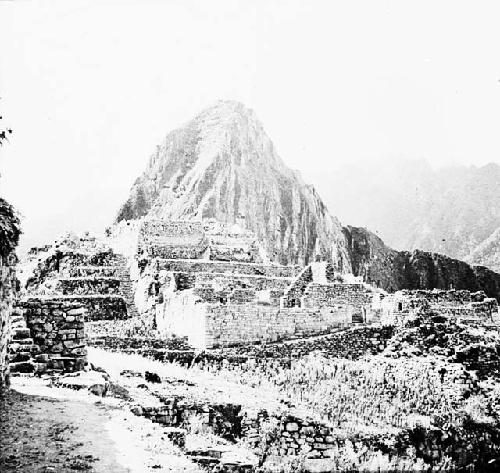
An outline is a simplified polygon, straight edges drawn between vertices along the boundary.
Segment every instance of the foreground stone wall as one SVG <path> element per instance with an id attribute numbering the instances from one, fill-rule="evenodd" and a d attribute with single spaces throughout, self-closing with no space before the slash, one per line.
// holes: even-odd
<path id="1" fill-rule="evenodd" d="M 305 456 L 304 466 L 307 471 L 316 471 L 320 472 L 337 471 L 338 459 L 345 455 L 345 447 L 356 455 L 357 459 L 362 460 L 368 454 L 379 451 L 395 457 L 408 447 L 413 448 L 416 456 L 431 465 L 438 465 L 446 458 L 452 460 L 454 464 L 466 471 L 466 465 L 473 471 L 484 471 L 471 466 L 481 461 L 485 452 L 492 456 L 497 456 L 499 451 L 499 433 L 493 429 L 473 430 L 466 432 L 450 425 L 445 432 L 436 428 L 424 428 L 417 425 L 413 428 L 402 430 L 397 434 L 386 432 L 346 434 L 325 423 L 308 418 L 303 418 L 289 413 L 279 416 L 270 416 L 265 410 L 254 412 L 246 412 L 242 420 L 242 435 L 255 447 L 259 447 L 262 442 L 262 431 L 265 424 L 272 426 L 271 435 L 268 434 L 268 455 L 281 456 Z M 449 471 L 463 471 L 454 468 Z M 265 428 L 269 433 L 269 427 Z"/>
<path id="2" fill-rule="evenodd" d="M 35 358 L 37 372 L 43 372 L 49 370 L 74 371 L 82 370 L 87 362 L 86 337 L 85 339 L 84 321 L 86 310 L 82 304 L 66 300 L 34 298 L 29 298 L 19 303 L 24 315 L 28 329 L 30 330 L 34 345 L 33 351 Z"/>
<path id="3" fill-rule="evenodd" d="M 12 253 L 7 256 L 0 255 L 0 388 L 4 385 L 9 385 L 8 344 L 11 334 L 11 322 L 10 318 L 12 307 L 17 290 L 17 280 L 15 274 L 16 257 Z"/>
<path id="4" fill-rule="evenodd" d="M 18 243 L 20 232 L 20 222 L 12 206 L 0 197 L 0 388 L 4 385 L 8 385 L 9 381 L 8 350 L 8 345 L 11 335 L 11 315 L 12 305 L 18 289 L 18 282 L 15 273 L 15 266 L 17 263 L 17 258 L 15 254 L 15 249 Z"/>

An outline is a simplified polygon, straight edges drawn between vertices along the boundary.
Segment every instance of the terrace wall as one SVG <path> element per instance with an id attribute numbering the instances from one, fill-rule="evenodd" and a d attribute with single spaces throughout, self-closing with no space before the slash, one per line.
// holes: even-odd
<path id="1" fill-rule="evenodd" d="M 378 354 L 386 348 L 388 340 L 393 336 L 393 328 L 389 326 L 385 327 L 377 326 L 352 327 L 319 337 L 315 337 L 288 341 L 282 343 L 246 346 L 237 347 L 230 349 L 221 350 L 222 354 L 249 358 L 264 359 L 269 358 L 287 360 L 302 357 L 314 352 L 321 353 L 324 357 L 342 358 L 355 360 L 367 355 Z"/>
<path id="2" fill-rule="evenodd" d="M 203 227 L 200 222 L 162 221 L 144 221 L 139 231 L 138 244 L 138 254 L 153 258 L 165 258 L 184 259 L 201 258 L 208 247 L 209 243 L 204 231 Z"/>
<path id="3" fill-rule="evenodd" d="M 85 319 L 89 321 L 100 320 L 121 320 L 129 318 L 126 303 L 122 296 L 114 295 L 54 295 L 49 297 L 52 301 L 62 303 L 75 303 L 79 306 L 85 307 L 86 311 Z"/>
<path id="4" fill-rule="evenodd" d="M 174 272 L 199 272 L 210 273 L 239 274 L 272 277 L 293 278 L 298 275 L 300 268 L 296 266 L 284 266 L 234 262 L 220 261 L 187 260 L 165 259 L 160 259 L 154 262 L 158 271 L 164 270 Z"/>
<path id="5" fill-rule="evenodd" d="M 62 278 L 58 280 L 57 290 L 61 292 L 64 295 L 88 295 L 99 294 L 103 295 L 108 294 L 120 294 L 120 285 L 121 281 L 119 279 L 112 277 L 73 277 L 71 278 Z"/>

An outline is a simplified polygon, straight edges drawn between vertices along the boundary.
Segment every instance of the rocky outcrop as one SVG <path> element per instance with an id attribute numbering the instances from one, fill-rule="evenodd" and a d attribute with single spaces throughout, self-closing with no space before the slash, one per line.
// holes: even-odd
<path id="1" fill-rule="evenodd" d="M 4 200 L 0 198 L 0 389 L 3 385 L 7 385 L 9 380 L 8 351 L 8 345 L 11 334 L 11 316 L 13 301 L 18 289 L 15 271 L 15 267 L 17 260 L 15 253 L 15 249 L 17 245 L 20 233 L 19 220 L 12 207 Z"/>
<path id="2" fill-rule="evenodd" d="M 252 231 L 264 245 L 270 258 L 283 264 L 292 263 L 305 264 L 316 259 L 326 259 L 334 262 L 338 270 L 351 271 L 340 223 L 331 216 L 313 187 L 305 184 L 298 173 L 289 169 L 282 161 L 253 111 L 236 102 L 220 101 L 214 106 L 205 110 L 185 126 L 168 134 L 151 158 L 146 170 L 136 181 L 127 200 L 118 213 L 117 221 L 135 219 L 146 215 L 171 220 L 192 220 L 213 218 L 223 223 L 238 223 Z"/>
<path id="3" fill-rule="evenodd" d="M 500 301 L 500 275 L 484 267 L 474 267 L 462 261 L 450 258 L 444 255 L 416 250 L 412 252 L 404 251 L 397 251 L 387 246 L 380 238 L 364 228 L 347 226 L 343 229 L 348 243 L 349 254 L 354 274 L 362 277 L 367 282 L 392 292 L 402 289 L 465 289 L 471 291 L 478 291 L 483 290 L 489 297 L 493 297 Z"/>

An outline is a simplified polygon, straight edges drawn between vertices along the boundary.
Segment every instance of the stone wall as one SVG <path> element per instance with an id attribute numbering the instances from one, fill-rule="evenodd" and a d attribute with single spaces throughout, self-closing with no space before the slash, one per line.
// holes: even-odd
<path id="1" fill-rule="evenodd" d="M 15 265 L 17 261 L 14 254 L 10 253 L 9 255 L 5 256 L 0 255 L 0 388 L 4 385 L 9 385 L 8 346 L 11 334 L 11 315 L 12 307 L 17 291 L 17 281 L 15 273 Z"/>
<path id="2" fill-rule="evenodd" d="M 206 222 L 205 227 L 210 244 L 210 260 L 231 261 L 250 263 L 263 263 L 262 251 L 261 248 L 252 232 L 247 231 L 236 225 L 230 227 L 218 222 Z"/>
<path id="3" fill-rule="evenodd" d="M 22 310 L 34 344 L 33 353 L 37 372 L 43 372 L 48 370 L 71 371 L 82 370 L 87 362 L 86 340 L 84 326 L 84 321 L 86 310 L 84 306 L 73 301 L 58 299 L 29 298 L 20 302 L 19 306 Z"/>
<path id="4" fill-rule="evenodd" d="M 64 295 L 83 295 L 102 294 L 100 295 L 109 294 L 120 294 L 120 280 L 114 277 L 73 277 L 71 278 L 60 278 L 58 281 L 57 290 L 61 292 Z"/>
<path id="5" fill-rule="evenodd" d="M 477 320 L 490 321 L 493 319 L 493 315 L 498 312 L 498 304 L 496 299 L 492 298 L 488 298 L 484 292 L 480 291 L 472 293 L 466 290 L 451 290 L 447 291 L 443 290 L 415 290 L 413 291 L 407 290 L 396 292 L 393 301 L 393 308 L 395 315 L 400 314 L 411 314 L 422 310 L 426 311 L 433 310 L 444 316 L 449 316 L 466 321 L 468 320 L 473 321 Z"/>
<path id="6" fill-rule="evenodd" d="M 220 261 L 190 260 L 160 259 L 154 262 L 158 271 L 185 272 L 223 273 L 228 275 L 235 274 L 240 274 L 271 277 L 293 278 L 297 276 L 300 270 L 299 266 L 287 266 L 271 265 L 247 263 Z"/>
<path id="7" fill-rule="evenodd" d="M 138 246 L 138 254 L 153 258 L 157 257 L 162 258 L 187 259 L 200 258 L 206 251 L 209 243 L 207 239 L 201 222 L 165 221 L 144 221 L 139 231 Z"/>
<path id="8" fill-rule="evenodd" d="M 197 417 L 203 425 L 210 427 L 215 434 L 229 440 L 234 440 L 240 437 L 241 433 L 241 415 L 240 417 L 241 406 L 232 404 L 198 404 L 177 397 L 173 398 L 161 398 L 161 404 L 154 406 L 137 406 L 132 409 L 135 414 L 143 416 L 150 419 L 154 422 L 169 427 L 188 427 L 193 417 Z"/>
<path id="9" fill-rule="evenodd" d="M 228 275 L 220 273 L 195 273 L 195 286 L 201 287 L 209 285 L 210 286 L 215 286 L 223 290 L 231 290 L 235 288 L 252 289 L 256 291 L 267 290 L 279 290 L 283 293 L 293 280 L 289 278 L 281 278 L 252 275 L 238 274 L 232 275 Z"/>
<path id="10" fill-rule="evenodd" d="M 8 345 L 11 335 L 11 316 L 12 306 L 18 289 L 18 283 L 15 272 L 15 267 L 17 263 L 17 258 L 15 254 L 15 249 L 18 243 L 20 232 L 20 222 L 12 206 L 0 197 L 0 388 L 5 385 L 9 385 L 9 372 Z"/>
<path id="11" fill-rule="evenodd" d="M 259 276 L 188 272 L 184 273 L 168 273 L 173 277 L 165 279 L 166 283 L 160 287 L 152 280 L 155 297 L 156 322 L 161 333 L 188 336 L 191 344 L 196 347 L 228 346 L 247 343 L 266 342 L 323 334 L 340 327 L 346 327 L 354 323 L 372 323 L 379 320 L 382 308 L 374 305 L 375 293 L 361 284 L 324 284 L 310 283 L 312 270 L 309 266 L 294 283 L 287 287 L 289 278 L 270 278 Z"/>
<path id="12" fill-rule="evenodd" d="M 127 307 L 124 299 L 122 296 L 114 295 L 68 295 L 64 296 L 52 295 L 49 299 L 59 303 L 75 303 L 86 308 L 85 318 L 90 321 L 97 320 L 120 320 L 128 318 Z"/>
<path id="13" fill-rule="evenodd" d="M 482 301 L 486 298 L 486 294 L 483 292 L 472 293 L 467 290 L 404 290 L 400 292 L 402 296 L 407 298 L 425 300 L 432 304 L 449 305 L 453 306 L 466 305 L 473 301 L 478 302 Z"/>
<path id="14" fill-rule="evenodd" d="M 377 354 L 384 351 L 394 332 L 392 326 L 361 326 L 344 329 L 340 328 L 333 333 L 317 337 L 285 341 L 281 343 L 246 345 L 237 346 L 230 348 L 223 348 L 211 351 L 213 358 L 206 361 L 216 362 L 217 358 L 231 360 L 238 364 L 243 363 L 250 359 L 263 360 L 271 359 L 276 360 L 283 360 L 288 363 L 291 359 L 304 357 L 314 352 L 329 358 L 341 358 L 355 360 L 367 355 Z"/>
<path id="15" fill-rule="evenodd" d="M 276 341 L 322 334 L 337 328 L 347 326 L 352 321 L 352 313 L 349 308 L 335 309 L 280 308 L 269 306 L 260 306 L 252 304 L 229 304 L 225 305 L 215 304 L 206 304 L 205 313 L 205 341 L 207 347 L 227 346 L 250 343 Z"/>
<path id="16" fill-rule="evenodd" d="M 69 277 L 72 278 L 97 277 L 115 277 L 117 270 L 116 266 L 75 266 L 69 269 Z"/>
<path id="17" fill-rule="evenodd" d="M 115 267 L 123 263 L 123 257 L 115 253 L 110 249 L 103 249 L 99 251 L 87 253 L 76 251 L 65 252 L 67 251 L 62 251 L 58 252 L 57 263 L 57 270 L 60 274 L 62 276 L 70 277 L 72 272 L 75 267 L 85 266 L 104 267 Z"/>
<path id="18" fill-rule="evenodd" d="M 92 253 L 88 253 L 66 248 L 54 248 L 47 253 L 43 259 L 39 260 L 36 267 L 34 268 L 32 276 L 26 281 L 26 289 L 31 292 L 38 290 L 39 285 L 50 279 L 55 279 L 59 277 L 76 277 L 75 269 L 80 267 L 93 268 L 97 267 L 114 268 L 123 263 L 123 257 L 116 254 L 110 249 L 102 249 Z"/>
<path id="19" fill-rule="evenodd" d="M 371 304 L 373 297 L 373 293 L 365 288 L 362 284 L 321 284 L 311 283 L 307 288 L 304 295 L 304 307 L 313 306 L 334 306 L 340 304 L 349 304 L 358 307 Z"/>
<path id="20" fill-rule="evenodd" d="M 338 471 L 338 459 L 343 458 L 350 452 L 355 455 L 355 461 L 361 463 L 378 452 L 394 458 L 401 457 L 402 453 L 413 449 L 414 459 L 420 458 L 430 465 L 439 465 L 446 457 L 451 465 L 449 471 L 483 471 L 473 466 L 481 463 L 485 456 L 496 457 L 500 451 L 499 445 L 500 437 L 495 428 L 478 424 L 467 429 L 454 427 L 450 424 L 446 429 L 417 427 L 393 432 L 359 432 L 355 434 L 348 434 L 318 420 L 287 413 L 280 415 L 270 415 L 264 410 L 246 412 L 241 422 L 243 435 L 254 448 L 262 448 L 263 430 L 267 431 L 267 455 L 280 457 L 287 456 L 298 456 L 305 457 L 303 465 L 306 471 L 314 471 L 323 472 Z M 347 471 L 359 471 L 356 469 L 348 469 Z M 495 471 L 489 468 L 484 471 Z"/>

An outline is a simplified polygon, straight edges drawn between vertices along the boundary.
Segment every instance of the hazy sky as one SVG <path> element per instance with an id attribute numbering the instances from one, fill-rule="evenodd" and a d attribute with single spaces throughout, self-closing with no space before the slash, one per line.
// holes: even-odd
<path id="1" fill-rule="evenodd" d="M 491 161 L 500 162 L 500 1 L 378 1 L 204 0 L 152 1 L 0 0 L 0 113 L 15 132 L 10 142 L 0 150 L 0 192 L 24 214 L 25 244 L 42 243 L 66 229 L 96 230 L 110 223 L 155 146 L 165 134 L 220 98 L 238 100 L 255 109 L 285 162 L 302 172 L 306 180 L 324 186 L 330 172 L 343 163 L 391 158 L 425 158 L 438 165 L 451 162 L 480 165 Z"/>

